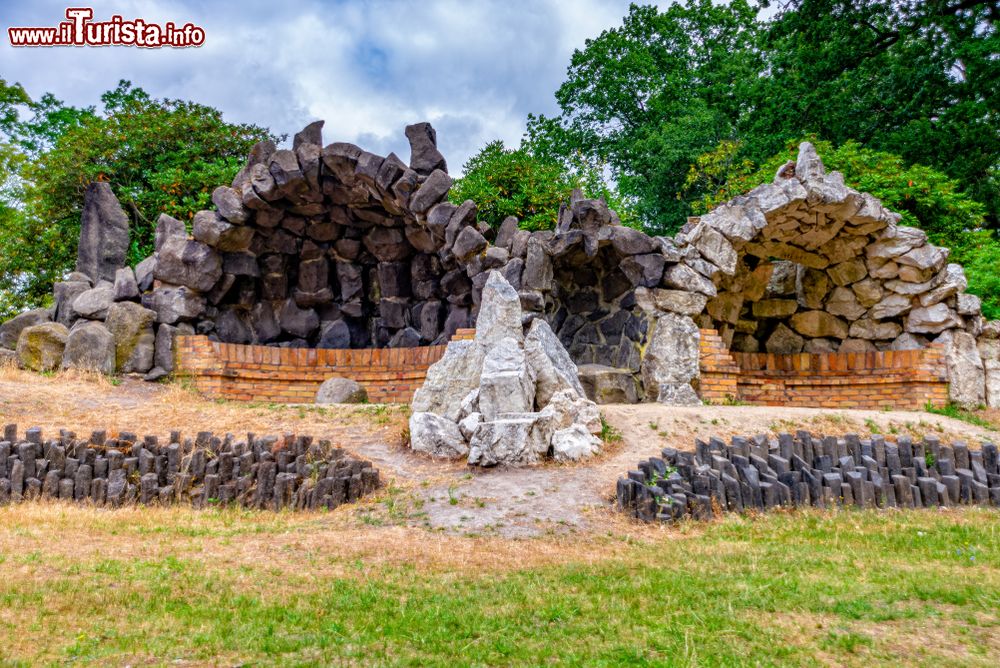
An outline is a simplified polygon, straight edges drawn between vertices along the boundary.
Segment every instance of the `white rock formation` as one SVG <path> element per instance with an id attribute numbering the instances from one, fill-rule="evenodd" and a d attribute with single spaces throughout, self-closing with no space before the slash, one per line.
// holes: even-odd
<path id="1" fill-rule="evenodd" d="M 559 461 L 576 460 L 599 452 L 601 423 L 597 405 L 585 397 L 575 364 L 543 318 L 533 319 L 528 334 L 524 334 L 519 295 L 499 271 L 492 271 L 484 288 L 475 340 L 450 342 L 442 359 L 429 369 L 426 381 L 414 396 L 410 421 L 411 448 L 438 457 L 468 457 L 468 464 L 483 466 L 525 466 L 551 457 Z"/>

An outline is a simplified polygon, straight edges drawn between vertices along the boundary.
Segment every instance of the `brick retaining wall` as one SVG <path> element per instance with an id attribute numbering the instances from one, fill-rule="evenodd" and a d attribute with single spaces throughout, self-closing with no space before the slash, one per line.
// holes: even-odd
<path id="1" fill-rule="evenodd" d="M 844 408 L 880 409 L 887 407 L 902 409 L 920 409 L 929 402 L 937 406 L 946 405 L 948 398 L 948 383 L 943 350 L 935 346 L 918 350 L 812 354 L 730 353 L 715 330 L 701 330 L 701 372 L 700 387 L 702 399 L 715 403 L 733 399 L 752 404 Z"/>
<path id="2" fill-rule="evenodd" d="M 332 376 L 341 376 L 353 379 L 365 387 L 372 403 L 408 403 L 416 389 L 423 383 L 428 367 L 442 357 L 445 349 L 443 345 L 412 348 L 342 349 L 283 348 L 266 346 L 242 345 L 214 342 L 203 336 L 178 336 L 176 350 L 178 372 L 192 379 L 197 389 L 208 397 L 236 400 L 284 403 L 312 403 L 322 382 Z"/>

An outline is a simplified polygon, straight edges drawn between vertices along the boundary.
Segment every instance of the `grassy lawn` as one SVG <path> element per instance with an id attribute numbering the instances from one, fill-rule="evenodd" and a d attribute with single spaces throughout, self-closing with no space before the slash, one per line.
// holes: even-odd
<path id="1" fill-rule="evenodd" d="M 447 536 L 407 527 L 365 527 L 352 514 L 305 515 L 163 509 L 107 511 L 27 504 L 0 509 L 0 621 L 7 630 L 0 642 L 0 664 L 287 665 L 535 665 L 545 663 L 601 665 L 859 665 L 882 664 L 996 666 L 1000 660 L 1000 514 L 996 510 L 802 513 L 740 518 L 677 528 L 642 527 L 608 516 L 605 533 L 558 536 L 518 541 L 489 537 Z"/>

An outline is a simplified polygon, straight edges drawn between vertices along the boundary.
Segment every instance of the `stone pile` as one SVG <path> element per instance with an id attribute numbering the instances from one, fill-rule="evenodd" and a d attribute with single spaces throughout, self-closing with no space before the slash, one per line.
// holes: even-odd
<path id="1" fill-rule="evenodd" d="M 544 319 L 532 319 L 526 334 L 518 294 L 499 271 L 492 271 L 485 285 L 474 339 L 449 342 L 443 358 L 429 368 L 426 381 L 414 396 L 409 424 L 412 449 L 437 457 L 466 458 L 470 465 L 487 466 L 501 465 L 514 466 L 531 465 L 549 456 L 557 461 L 576 460 L 599 452 L 600 440 L 594 436 L 602 427 L 597 405 L 585 397 L 575 365 Z"/>
<path id="2" fill-rule="evenodd" d="M 40 429 L 33 427 L 20 436 L 16 425 L 10 424 L 0 435 L 0 505 L 32 499 L 59 499 L 115 507 L 131 503 L 152 504 L 231 505 L 270 510 L 332 508 L 355 501 L 379 487 L 379 473 L 369 462 L 353 459 L 326 441 L 314 442 L 310 436 L 259 437 L 249 433 L 245 440 L 236 440 L 230 433 L 221 439 L 208 432 L 200 432 L 195 439 L 182 439 L 180 432 L 171 432 L 168 444 L 161 444 L 156 436 L 145 436 L 141 441 L 135 434 L 123 433 L 110 439 L 106 432 L 98 431 L 85 440 L 63 429 L 58 438 L 45 440 Z"/>
<path id="3" fill-rule="evenodd" d="M 597 402 L 699 403 L 699 329 L 715 329 L 732 351 L 782 354 L 914 349 L 936 344 L 944 347 L 952 400 L 966 406 L 999 401 L 997 356 L 976 295 L 967 294 L 965 273 L 918 229 L 898 225 L 900 218 L 871 196 L 846 187 L 839 172 L 827 173 L 811 144 L 801 144 L 797 161 L 783 166 L 772 181 L 691 221 L 673 238 L 651 236 L 623 225 L 605 203 L 574 194 L 560 210 L 555 230 L 527 231 L 511 216 L 494 232 L 477 217 L 476 203 L 447 201 L 452 180 L 429 123 L 408 126 L 409 165 L 393 154 L 382 157 L 345 142 L 322 145 L 321 120 L 296 133 L 291 150 L 258 143 L 232 184 L 213 191 L 214 208 L 194 214 L 190 236 L 184 224 L 164 214 L 157 222 L 155 253 L 131 270 L 122 266 L 128 242 L 127 222 L 106 183 L 88 188 L 77 272 L 55 286 L 55 307 L 26 313 L 0 327 L 0 349 L 17 350 L 21 365 L 36 369 L 81 366 L 160 377 L 172 371 L 174 339 L 178 333 L 197 333 L 227 343 L 329 348 L 404 347 L 443 343 L 475 322 L 488 276 L 498 270 L 515 291 L 526 319 L 544 319 L 577 366 L 584 393 Z"/>
<path id="4" fill-rule="evenodd" d="M 866 440 L 854 435 L 817 437 L 804 430 L 793 435 L 784 433 L 772 440 L 764 436 L 734 437 L 729 445 L 719 437 L 695 441 L 695 452 L 682 452 L 672 448 L 663 449 L 661 455 L 642 462 L 617 483 L 618 507 L 645 521 L 673 521 L 688 517 L 705 520 L 718 513 L 766 510 L 782 507 L 816 507 L 853 506 L 861 508 L 908 508 L 965 505 L 1000 505 L 1000 465 L 997 446 L 987 442 L 977 451 L 958 441 L 949 447 L 931 435 L 916 443 L 904 436 L 891 443 L 878 435 Z"/>

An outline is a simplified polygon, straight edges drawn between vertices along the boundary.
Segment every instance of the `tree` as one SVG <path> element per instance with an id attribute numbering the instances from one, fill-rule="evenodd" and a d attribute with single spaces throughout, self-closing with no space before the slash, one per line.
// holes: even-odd
<path id="1" fill-rule="evenodd" d="M 525 144 L 516 149 L 507 149 L 502 141 L 498 140 L 489 143 L 464 164 L 462 177 L 456 180 L 448 196 L 456 204 L 470 199 L 477 204 L 479 218 L 496 229 L 508 215 L 517 217 L 521 228 L 530 230 L 551 229 L 557 223 L 560 204 L 567 201 L 574 190 L 579 188 L 589 197 L 603 197 L 611 207 L 625 211 L 625 206 L 603 182 L 597 168 L 581 164 L 574 170 L 569 169 L 561 162 L 534 152 L 530 145 Z"/>
<path id="2" fill-rule="evenodd" d="M 11 309 L 42 303 L 54 283 L 74 266 L 84 189 L 94 180 L 108 180 L 130 219 L 131 235 L 130 262 L 135 263 L 151 253 L 156 219 L 164 212 L 186 221 L 210 203 L 211 190 L 232 180 L 254 142 L 274 137 L 265 129 L 254 125 L 225 123 L 219 110 L 192 102 L 154 98 L 125 80 L 116 88 L 101 95 L 102 110 L 70 108 L 49 94 L 24 104 L 31 116 L 4 126 L 5 144 L 18 154 L 9 163 L 5 204 L 15 209 L 14 215 L 0 216 L 0 292 L 6 293 Z M 1 104 L 0 118 L 7 118 Z"/>
<path id="3" fill-rule="evenodd" d="M 959 183 L 938 170 L 921 165 L 909 165 L 899 156 L 866 148 L 852 141 L 836 148 L 830 143 L 809 138 L 815 145 L 828 171 L 841 171 L 847 185 L 880 199 L 887 208 L 902 215 L 901 224 L 922 228 L 934 243 L 951 249 L 950 260 L 964 266 L 969 282 L 968 291 L 982 297 L 984 316 L 1000 319 L 1000 243 L 991 231 L 984 229 L 986 208 L 960 189 Z M 748 160 L 732 160 L 740 148 L 726 141 L 699 158 L 688 174 L 686 195 L 693 188 L 710 192 L 691 203 L 694 213 L 703 213 L 730 199 L 772 179 L 780 166 L 796 157 L 799 140 L 787 142 L 785 148 L 758 166 Z"/>
<path id="4" fill-rule="evenodd" d="M 780 149 L 786 140 L 812 133 L 839 145 L 853 139 L 871 148 L 899 155 L 908 164 L 923 164 L 938 169 L 959 182 L 962 189 L 987 206 L 987 225 L 1000 226 L 1000 84 L 1000 36 L 995 28 L 1000 6 L 999 0 L 792 0 L 785 2 L 768 27 L 763 43 L 769 76 L 758 79 L 739 130 L 747 156 L 759 162 Z"/>
<path id="5" fill-rule="evenodd" d="M 555 94 L 562 112 L 557 118 L 529 117 L 528 136 L 542 152 L 568 161 L 575 153 L 606 162 L 623 196 L 634 201 L 636 214 L 649 231 L 663 233 L 677 229 L 691 210 L 688 204 L 678 197 L 690 163 L 724 139 L 732 139 L 755 80 L 762 74 L 763 62 L 758 46 L 761 33 L 754 9 L 744 0 L 718 6 L 709 0 L 690 0 L 684 5 L 674 5 L 661 13 L 654 7 L 631 6 L 621 26 L 607 30 L 573 54 L 566 80 Z"/>

